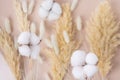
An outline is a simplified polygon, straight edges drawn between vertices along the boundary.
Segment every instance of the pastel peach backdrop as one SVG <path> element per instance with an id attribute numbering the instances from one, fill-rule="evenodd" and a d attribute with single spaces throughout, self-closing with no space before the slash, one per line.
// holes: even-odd
<path id="1" fill-rule="evenodd" d="M 85 35 L 84 30 L 86 26 L 86 22 L 89 18 L 91 14 L 99 4 L 102 0 L 79 0 L 78 6 L 77 6 L 75 10 L 72 14 L 73 15 L 73 19 L 79 15 L 82 17 L 83 23 L 83 27 L 82 34 Z M 17 22 L 18 23 L 16 19 L 14 7 L 12 1 L 13 0 L 0 0 L 0 27 L 3 26 L 3 22 L 5 17 L 9 17 L 11 19 L 12 23 L 13 34 L 12 35 L 18 36 L 19 32 L 18 26 Z M 107 77 L 108 79 L 109 80 L 120 80 L 120 49 L 119 49 L 116 54 L 116 55 L 112 61 L 114 65 L 113 66 L 112 70 L 110 72 Z M 15 80 L 14 77 L 11 72 L 9 67 L 2 55 L 2 52 L 0 52 L 0 80 Z M 38 26 L 39 26 L 40 20 L 39 16 L 38 18 L 38 13 L 37 13 L 39 5 L 40 5 L 41 0 L 35 0 L 35 5 L 34 12 L 29 17 L 30 20 L 35 22 L 37 25 Z M 111 0 L 111 6 L 113 10 L 113 11 L 116 15 L 118 20 L 120 20 L 120 0 Z M 43 74 L 44 75 L 47 71 L 48 73 L 49 67 L 47 66 L 51 65 L 46 61 L 48 60 L 44 59 L 45 60 L 43 64 L 40 65 L 39 70 L 40 68 L 39 73 L 40 71 L 39 76 L 40 77 L 39 80 L 44 80 Z M 47 32 L 46 30 L 46 35 L 48 35 L 48 33 L 52 33 L 51 25 L 52 27 L 53 23 L 51 22 L 47 22 L 46 26 Z M 84 40 L 83 44 L 81 48 L 83 50 L 89 51 L 88 45 L 85 40 Z M 73 0 L 55 0 L 57 1 L 61 4 L 67 2 L 69 3 Z M 96 75 L 94 80 L 101 80 L 101 77 L 98 75 Z M 71 75 L 71 79 L 68 79 L 71 80 L 75 80 Z M 42 52 L 42 56 L 43 55 L 46 53 Z M 68 80 L 67 77 L 66 76 L 66 80 Z"/>

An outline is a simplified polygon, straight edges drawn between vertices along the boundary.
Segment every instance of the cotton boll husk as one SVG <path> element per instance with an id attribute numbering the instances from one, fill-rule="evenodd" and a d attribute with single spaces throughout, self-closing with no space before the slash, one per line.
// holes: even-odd
<path id="1" fill-rule="evenodd" d="M 38 45 L 33 46 L 29 47 L 31 48 L 31 58 L 33 59 L 37 59 L 39 56 L 40 50 L 40 46 Z"/>
<path id="2" fill-rule="evenodd" d="M 28 14 L 30 15 L 32 12 L 34 7 L 35 1 L 36 0 L 30 0 L 30 2 L 28 8 Z"/>
<path id="3" fill-rule="evenodd" d="M 57 41 L 55 35 L 51 35 L 51 42 L 56 54 L 58 55 L 59 54 L 59 50 Z"/>
<path id="4" fill-rule="evenodd" d="M 75 23 L 76 23 L 77 30 L 79 30 L 79 32 L 82 28 L 82 21 L 80 16 L 79 15 L 76 19 Z"/>
<path id="5" fill-rule="evenodd" d="M 30 37 L 30 32 L 23 32 L 19 35 L 17 43 L 18 42 L 20 44 L 29 44 L 30 40 L 29 41 Z"/>
<path id="6" fill-rule="evenodd" d="M 69 43 L 70 41 L 69 36 L 67 32 L 68 31 L 63 31 L 63 36 L 66 43 Z"/>
<path id="7" fill-rule="evenodd" d="M 46 0 L 42 2 L 41 7 L 42 7 L 46 10 L 48 11 L 52 8 L 53 2 L 53 0 Z"/>
<path id="8" fill-rule="evenodd" d="M 18 52 L 19 50 L 20 55 L 28 57 L 30 56 L 31 52 L 30 48 L 26 45 L 21 45 L 23 46 L 18 47 Z"/>
<path id="9" fill-rule="evenodd" d="M 32 33 L 36 33 L 36 25 L 33 21 L 30 26 L 30 30 Z"/>
<path id="10" fill-rule="evenodd" d="M 88 77 L 90 78 L 94 76 L 94 75 L 98 70 L 97 66 L 95 65 L 86 65 L 83 67 L 84 71 L 84 72 L 87 76 Z"/>
<path id="11" fill-rule="evenodd" d="M 45 25 L 44 21 L 41 21 L 39 30 L 39 34 L 40 40 L 42 40 L 44 36 L 45 32 Z"/>
<path id="12" fill-rule="evenodd" d="M 58 15 L 55 13 L 51 11 L 50 12 L 47 19 L 50 21 L 56 20 L 61 16 L 59 15 Z"/>
<path id="13" fill-rule="evenodd" d="M 40 6 L 38 13 L 40 17 L 44 19 L 48 16 L 49 12 L 43 8 L 41 7 Z"/>
<path id="14" fill-rule="evenodd" d="M 95 54 L 90 52 L 90 53 L 87 54 L 86 59 L 86 63 L 89 64 L 97 64 L 98 60 L 98 58 Z"/>
<path id="15" fill-rule="evenodd" d="M 86 75 L 85 77 L 84 71 L 82 67 L 76 66 L 78 67 L 73 67 L 72 71 L 72 75 L 73 75 L 75 79 L 86 80 Z"/>
<path id="16" fill-rule="evenodd" d="M 71 57 L 71 65 L 74 66 L 80 66 L 85 64 L 85 60 L 86 54 L 85 52 L 80 50 L 76 50 L 75 53 L 74 51 Z"/>
<path id="17" fill-rule="evenodd" d="M 79 0 L 72 0 L 71 7 L 71 11 L 72 11 L 76 8 L 78 1 Z"/>
<path id="18" fill-rule="evenodd" d="M 51 11 L 58 15 L 61 15 L 62 11 L 60 4 L 59 4 L 55 2 L 53 5 L 52 10 Z"/>
<path id="19" fill-rule="evenodd" d="M 35 45 L 39 44 L 40 40 L 40 39 L 35 33 L 31 33 L 30 40 L 30 44 Z"/>
<path id="20" fill-rule="evenodd" d="M 11 29 L 10 20 L 7 18 L 5 18 L 5 20 L 4 24 L 6 32 L 9 34 L 11 33 Z"/>
<path id="21" fill-rule="evenodd" d="M 25 0 L 21 0 L 21 2 L 22 8 L 24 13 L 27 13 L 28 9 L 27 11 L 27 1 Z"/>

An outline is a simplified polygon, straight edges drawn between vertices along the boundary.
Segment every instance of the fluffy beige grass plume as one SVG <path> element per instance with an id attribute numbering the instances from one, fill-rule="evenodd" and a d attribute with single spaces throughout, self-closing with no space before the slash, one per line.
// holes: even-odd
<path id="1" fill-rule="evenodd" d="M 55 26 L 56 32 L 55 36 L 54 34 L 54 38 L 55 39 L 51 42 L 55 44 L 53 44 L 53 47 L 50 47 L 52 48 L 47 50 L 48 58 L 51 60 L 52 66 L 51 72 L 52 76 L 53 79 L 51 80 L 63 80 L 66 74 L 68 69 L 69 69 L 69 64 L 71 55 L 74 50 L 79 48 L 81 41 L 77 41 L 75 38 L 75 35 L 77 30 L 75 26 L 73 25 L 72 20 L 71 12 L 70 7 L 68 4 L 64 4 L 62 7 L 63 11 L 62 15 L 58 21 L 57 21 Z M 63 33 L 65 31 L 67 35 L 64 36 Z M 68 40 L 67 42 L 65 41 Z M 55 43 L 53 42 L 54 41 L 55 41 Z M 66 36 L 66 40 L 65 38 Z"/>
<path id="2" fill-rule="evenodd" d="M 14 6 L 15 4 L 15 8 L 17 19 L 19 24 L 18 28 L 19 27 L 21 31 L 29 31 L 29 26 L 30 24 L 27 18 L 27 13 L 24 13 L 21 6 L 20 0 L 13 0 Z"/>
<path id="3" fill-rule="evenodd" d="M 14 43 L 11 36 L 10 37 L 9 33 L 6 32 L 5 29 L 1 29 L 0 27 L 0 48 L 3 52 L 3 56 L 4 56 L 7 62 L 10 67 L 16 78 L 16 80 L 21 80 L 22 77 L 20 69 L 20 57 L 15 47 L 14 48 Z"/>
<path id="4" fill-rule="evenodd" d="M 119 31 L 120 29 L 119 22 L 117 22 L 114 14 L 111 8 L 110 3 L 109 1 L 105 0 L 98 6 L 98 7 L 92 16 L 89 21 L 86 30 L 87 28 L 87 39 L 89 43 L 91 51 L 95 53 L 98 56 L 99 60 L 98 65 L 101 75 L 104 77 L 108 74 L 112 67 L 112 63 L 113 64 L 111 61 L 113 57 L 114 55 L 115 57 L 115 51 L 116 47 L 120 44 L 120 35 Z"/>

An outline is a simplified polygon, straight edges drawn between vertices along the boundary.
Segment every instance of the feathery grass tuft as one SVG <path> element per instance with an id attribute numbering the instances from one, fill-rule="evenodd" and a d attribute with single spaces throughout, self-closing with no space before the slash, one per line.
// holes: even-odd
<path id="1" fill-rule="evenodd" d="M 18 19 L 19 27 L 21 31 L 29 31 L 29 27 L 30 23 L 27 18 L 27 14 L 25 14 L 22 10 L 21 3 L 20 5 L 20 0 L 13 0 L 15 7 L 17 19 Z"/>
<path id="2" fill-rule="evenodd" d="M 116 21 L 115 16 L 112 11 L 110 4 L 107 0 L 104 0 L 99 6 L 95 12 L 90 19 L 89 23 L 88 21 L 87 30 L 87 38 L 90 45 L 91 51 L 95 53 L 98 57 L 99 59 L 98 66 L 101 74 L 104 78 L 107 75 L 112 67 L 112 65 L 111 61 L 113 57 L 114 55 L 115 57 L 115 49 L 120 43 L 120 32 L 119 34 L 120 27 L 118 22 Z"/>
<path id="3" fill-rule="evenodd" d="M 14 48 L 14 43 L 11 36 L 10 37 L 9 33 L 6 32 L 5 29 L 1 29 L 0 27 L 0 49 L 2 50 L 4 54 L 3 55 L 5 58 L 7 62 L 10 67 L 16 78 L 16 80 L 21 80 L 22 77 L 20 69 L 20 57 L 15 47 Z"/>
<path id="4" fill-rule="evenodd" d="M 64 4 L 66 5 L 63 5 L 63 13 L 60 18 L 56 23 L 55 30 L 56 28 L 56 39 L 57 45 L 59 49 L 59 53 L 57 55 L 53 49 L 48 49 L 47 52 L 48 56 L 52 63 L 52 68 L 51 72 L 52 74 L 53 80 L 63 80 L 65 75 L 66 75 L 67 71 L 69 67 L 69 63 L 71 56 L 71 55 L 74 50 L 79 48 L 81 42 L 76 40 L 75 39 L 76 28 L 72 23 L 72 19 L 70 7 L 68 4 Z M 66 37 L 63 34 L 64 30 L 65 31 L 69 34 L 66 36 L 68 36 L 70 41 L 68 42 L 66 42 L 64 37 Z"/>

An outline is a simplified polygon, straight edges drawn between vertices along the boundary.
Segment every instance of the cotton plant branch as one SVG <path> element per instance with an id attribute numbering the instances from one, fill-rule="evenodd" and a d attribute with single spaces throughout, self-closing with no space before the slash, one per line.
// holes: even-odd
<path id="1" fill-rule="evenodd" d="M 115 55 L 115 51 L 116 47 L 120 44 L 120 34 L 119 30 L 120 30 L 119 22 L 117 22 L 114 14 L 111 8 L 110 3 L 106 0 L 104 0 L 99 6 L 95 12 L 92 16 L 89 21 L 86 30 L 87 28 L 87 39 L 89 43 L 91 51 L 95 53 L 98 56 L 99 60 L 98 65 L 101 75 L 104 77 L 108 74 L 112 67 L 112 63 L 111 61 L 112 59 Z"/>
<path id="2" fill-rule="evenodd" d="M 15 47 L 14 48 L 14 43 L 12 39 L 12 38 L 9 33 L 7 33 L 5 29 L 0 28 L 0 48 L 3 52 L 3 54 L 7 62 L 10 67 L 16 78 L 16 80 L 21 80 L 22 78 L 20 67 L 20 57 Z"/>
<path id="3" fill-rule="evenodd" d="M 71 55 L 74 50 L 79 48 L 81 41 L 75 40 L 76 28 L 73 24 L 72 21 L 72 19 L 70 7 L 68 4 L 66 4 L 62 6 L 63 8 L 63 13 L 60 18 L 56 23 L 55 30 L 56 28 L 56 32 L 55 36 L 54 33 L 51 37 L 51 40 L 48 39 L 44 41 L 48 44 L 46 45 L 51 49 L 47 49 L 47 53 L 48 57 L 51 61 L 52 62 L 52 66 L 51 73 L 53 80 L 63 80 L 66 74 L 69 67 L 69 63 Z"/>

